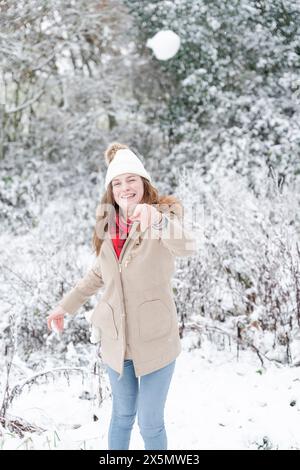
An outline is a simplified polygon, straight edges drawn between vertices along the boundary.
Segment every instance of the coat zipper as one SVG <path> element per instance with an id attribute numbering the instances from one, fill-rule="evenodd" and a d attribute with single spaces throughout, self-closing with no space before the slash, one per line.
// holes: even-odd
<path id="1" fill-rule="evenodd" d="M 122 378 L 124 369 L 124 360 L 127 342 L 126 333 L 125 335 L 126 319 L 125 311 L 126 313 L 124 298 L 124 292 L 122 278 L 121 273 L 122 275 L 122 259 L 126 248 L 129 243 L 131 237 L 128 236 L 122 248 L 119 259 L 118 259 L 111 241 L 110 237 L 109 236 L 109 241 L 108 243 L 113 252 L 114 255 L 117 263 L 118 263 L 119 267 L 120 279 L 122 294 L 123 314 L 122 318 L 124 318 L 124 328 L 123 333 L 124 345 L 122 361 L 122 367 L 121 372 L 117 380 L 119 380 Z"/>

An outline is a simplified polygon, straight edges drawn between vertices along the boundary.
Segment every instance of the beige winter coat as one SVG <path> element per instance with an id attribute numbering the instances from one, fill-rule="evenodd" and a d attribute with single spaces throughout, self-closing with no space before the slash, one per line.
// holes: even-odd
<path id="1" fill-rule="evenodd" d="M 60 304 L 69 314 L 73 314 L 93 295 L 102 287 L 103 292 L 90 318 L 93 326 L 99 329 L 102 360 L 122 376 L 124 359 L 132 358 L 136 376 L 142 376 L 164 367 L 178 356 L 181 350 L 176 307 L 173 296 L 171 281 L 175 269 L 174 262 L 176 256 L 189 256 L 197 251 L 195 239 L 187 232 L 182 223 L 182 206 L 178 204 L 165 204 L 157 206 L 167 220 L 163 229 L 159 231 L 148 228 L 142 232 L 138 221 L 133 223 L 118 260 L 108 230 L 108 218 L 102 206 L 98 206 L 96 214 L 97 218 L 96 232 L 100 239 L 104 239 L 100 252 L 94 264 L 84 277 L 77 282 L 73 289 L 62 298 Z"/>

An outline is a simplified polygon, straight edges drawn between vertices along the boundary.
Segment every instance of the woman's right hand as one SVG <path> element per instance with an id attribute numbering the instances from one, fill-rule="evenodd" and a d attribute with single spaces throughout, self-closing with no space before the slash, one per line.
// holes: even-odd
<path id="1" fill-rule="evenodd" d="M 63 331 L 64 325 L 64 316 L 67 312 L 61 307 L 59 306 L 54 309 L 54 310 L 47 318 L 47 323 L 49 330 L 56 330 L 59 332 Z"/>

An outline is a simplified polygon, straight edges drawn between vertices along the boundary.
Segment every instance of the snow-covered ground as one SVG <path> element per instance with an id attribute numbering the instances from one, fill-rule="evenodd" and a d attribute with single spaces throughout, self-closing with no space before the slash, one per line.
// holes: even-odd
<path id="1" fill-rule="evenodd" d="M 263 370 L 257 357 L 248 351 L 242 351 L 237 362 L 236 350 L 218 350 L 216 346 L 204 340 L 201 349 L 190 349 L 192 338 L 184 338 L 182 352 L 178 358 L 165 409 L 165 419 L 168 437 L 169 449 L 292 449 L 300 449 L 300 382 L 299 369 L 280 366 L 269 362 Z M 109 424 L 111 405 L 108 382 L 103 385 L 106 398 L 99 409 L 94 400 L 83 400 L 84 393 L 94 394 L 96 385 L 94 381 L 84 382 L 76 375 L 70 378 L 70 384 L 62 377 L 46 384 L 34 385 L 28 392 L 24 392 L 15 400 L 9 414 L 21 417 L 48 430 L 41 434 L 28 434 L 23 438 L 15 438 L 6 430 L 0 440 L 0 448 L 9 449 L 107 449 L 107 432 Z M 130 449 L 143 449 L 143 442 L 136 422 L 131 436 Z M 93 415 L 99 418 L 94 422 Z"/>

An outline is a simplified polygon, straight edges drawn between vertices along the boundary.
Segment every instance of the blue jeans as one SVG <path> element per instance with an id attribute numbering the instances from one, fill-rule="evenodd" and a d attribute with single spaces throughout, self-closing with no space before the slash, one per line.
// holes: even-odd
<path id="1" fill-rule="evenodd" d="M 175 366 L 175 360 L 166 366 L 158 370 L 140 377 L 139 380 L 135 375 L 132 359 L 126 359 L 124 362 L 124 373 L 121 379 L 118 381 L 119 374 L 105 363 L 111 385 L 112 395 L 112 412 L 108 435 L 108 449 L 128 450 L 131 433 L 135 420 L 138 413 L 138 424 L 145 446 L 146 450 L 156 450 L 167 449 L 167 437 L 164 422 L 164 408 L 171 380 Z"/>

